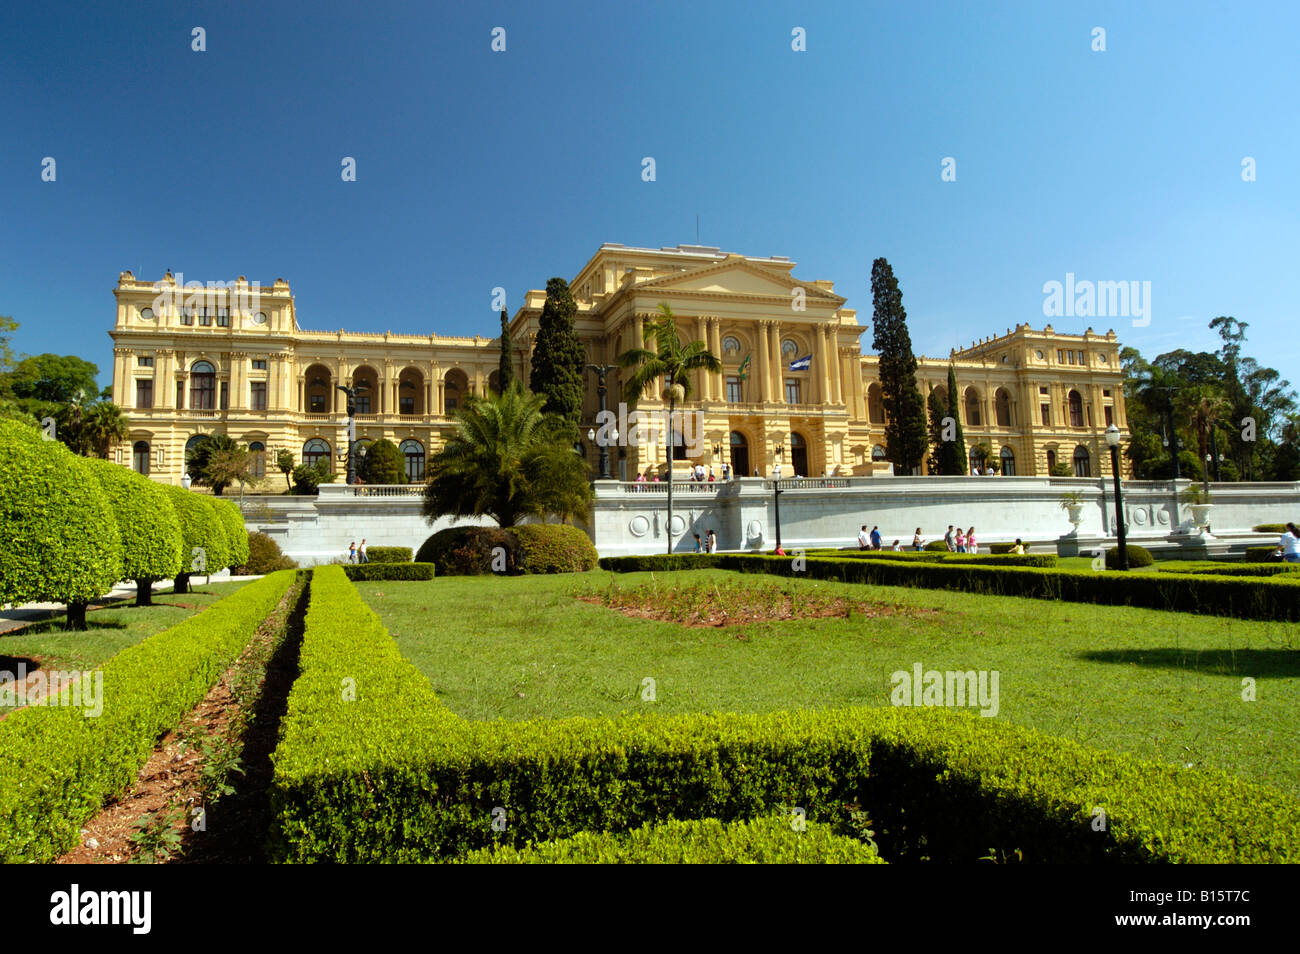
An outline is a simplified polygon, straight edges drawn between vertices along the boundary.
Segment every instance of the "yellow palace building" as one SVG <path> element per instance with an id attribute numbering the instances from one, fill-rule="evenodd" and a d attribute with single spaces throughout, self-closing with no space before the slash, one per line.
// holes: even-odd
<path id="1" fill-rule="evenodd" d="M 297 462 L 328 461 L 333 472 L 343 472 L 347 446 L 346 398 L 335 385 L 365 384 L 357 399 L 357 441 L 388 438 L 403 450 L 409 480 L 422 480 L 426 462 L 454 427 L 454 412 L 467 396 L 497 386 L 499 338 L 303 330 L 287 282 L 253 286 L 244 280 L 203 285 L 169 274 L 156 283 L 123 272 L 115 290 L 113 399 L 128 418 L 130 437 L 112 451 L 118 461 L 162 481 L 180 483 L 186 446 L 205 434 L 224 433 L 254 450 L 260 468 L 275 477 L 275 453 L 287 448 Z M 607 242 L 569 283 L 577 305 L 576 326 L 591 365 L 616 366 L 618 354 L 642 343 L 642 325 L 664 301 L 673 309 L 682 338 L 703 340 L 724 365 L 722 375 L 697 372 L 684 412 L 690 461 L 745 476 L 770 474 L 780 464 L 782 476 L 865 475 L 889 470 L 883 459 L 884 416 L 875 355 L 861 353 L 864 328 L 830 281 L 796 279 L 790 259 L 729 254 L 705 245 L 645 250 Z M 941 358 L 919 357 L 918 380 L 923 393 L 946 388 L 949 363 L 955 367 L 966 446 L 982 443 L 1004 475 L 1044 476 L 1058 463 L 1085 477 L 1110 471 L 1103 432 L 1113 422 L 1128 436 L 1115 332 L 1069 335 L 1021 324 Z M 608 450 L 612 475 L 626 480 L 666 470 L 666 442 L 629 444 L 625 431 Z M 546 292 L 530 290 L 508 326 L 515 371 L 526 380 Z M 587 371 L 583 445 L 596 474 L 599 450 L 585 435 L 598 428 L 598 373 Z M 607 373 L 607 409 L 617 414 L 622 393 L 619 369 Z M 640 400 L 642 412 L 662 409 L 655 395 Z"/>

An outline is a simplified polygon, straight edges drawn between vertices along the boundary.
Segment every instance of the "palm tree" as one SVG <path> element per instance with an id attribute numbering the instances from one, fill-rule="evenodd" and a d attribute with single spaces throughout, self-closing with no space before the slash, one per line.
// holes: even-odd
<path id="1" fill-rule="evenodd" d="M 503 394 L 470 395 L 456 414 L 457 430 L 430 461 L 422 514 L 431 521 L 440 516 L 490 516 L 502 527 L 512 527 L 522 516 L 556 513 L 563 517 L 584 511 L 591 495 L 586 463 L 563 437 L 564 428 L 542 412 L 546 397 L 526 391 L 517 378 Z"/>
<path id="2" fill-rule="evenodd" d="M 87 448 L 93 451 L 96 457 L 107 459 L 109 450 L 114 443 L 126 440 L 129 436 L 129 426 L 119 406 L 108 401 L 100 401 L 91 406 L 82 419 L 82 439 Z"/>
<path id="3" fill-rule="evenodd" d="M 684 344 L 678 336 L 673 312 L 667 303 L 659 303 L 659 316 L 646 322 L 646 329 L 652 337 L 655 349 L 634 348 L 618 356 L 619 367 L 636 369 L 625 384 L 625 399 L 633 407 L 645 389 L 660 376 L 664 378 L 664 397 L 669 403 L 668 427 L 667 552 L 672 553 L 673 462 L 675 446 L 672 424 L 677 402 L 687 400 L 691 392 L 691 371 L 701 369 L 709 373 L 719 373 L 723 370 L 720 360 L 710 352 L 704 342 L 697 340 Z"/>
<path id="4" fill-rule="evenodd" d="M 1181 396 L 1181 404 L 1187 419 L 1196 432 L 1198 444 L 1198 460 L 1203 461 L 1207 455 L 1210 433 L 1230 413 L 1231 407 L 1220 389 L 1208 385 L 1199 385 L 1185 390 Z"/>

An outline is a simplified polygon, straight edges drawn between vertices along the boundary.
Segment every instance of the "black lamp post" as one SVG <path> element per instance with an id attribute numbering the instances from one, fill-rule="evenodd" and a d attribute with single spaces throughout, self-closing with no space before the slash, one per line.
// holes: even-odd
<path id="1" fill-rule="evenodd" d="M 360 392 L 368 390 L 368 385 L 361 382 L 350 387 L 343 385 L 336 385 L 336 389 L 345 393 L 347 400 L 346 409 L 348 417 L 348 441 L 346 475 L 346 481 L 348 485 L 354 484 L 356 476 L 355 446 L 356 432 L 355 422 L 356 406 L 356 395 Z"/>
<path id="2" fill-rule="evenodd" d="M 773 480 L 774 498 L 776 547 L 777 551 L 781 549 L 781 533 L 779 503 L 779 497 L 782 492 L 779 480 Z"/>
<path id="3" fill-rule="evenodd" d="M 597 389 L 601 418 L 606 410 L 606 376 L 608 372 L 616 369 L 618 365 L 606 365 L 588 364 L 587 368 L 597 373 L 598 383 Z M 611 479 L 609 467 L 609 456 L 606 442 L 602 442 L 599 447 L 600 479 Z M 618 434 L 616 429 L 613 433 L 614 441 L 618 440 Z M 594 441 L 594 433 L 589 430 L 589 435 Z"/>
<path id="4" fill-rule="evenodd" d="M 1126 536 L 1122 500 L 1119 464 L 1119 447 L 1121 435 L 1117 425 L 1111 424 L 1105 432 L 1105 439 L 1110 451 L 1115 491 L 1115 503 L 1119 566 L 1120 571 L 1129 569 L 1126 545 Z"/>

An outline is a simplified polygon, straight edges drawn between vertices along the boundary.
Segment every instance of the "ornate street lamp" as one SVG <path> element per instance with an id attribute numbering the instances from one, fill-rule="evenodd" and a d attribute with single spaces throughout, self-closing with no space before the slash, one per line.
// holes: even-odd
<path id="1" fill-rule="evenodd" d="M 600 419 L 603 419 L 606 408 L 606 377 L 609 372 L 616 369 L 618 365 L 606 365 L 588 364 L 587 368 L 597 373 L 598 383 L 597 389 L 599 402 Z M 608 446 L 603 441 L 600 445 L 600 479 L 605 480 L 610 479 Z M 594 442 L 595 437 L 594 432 L 589 429 L 589 438 Z M 612 431 L 613 438 L 616 443 L 618 439 L 617 430 Z M 670 458 L 670 473 L 671 471 L 671 456 Z"/>
<path id="2" fill-rule="evenodd" d="M 1120 443 L 1121 435 L 1117 426 L 1113 424 L 1105 430 L 1105 441 L 1110 450 L 1115 493 L 1116 524 L 1119 561 L 1119 569 L 1125 571 L 1129 568 L 1126 544 L 1126 536 L 1122 500 L 1118 452 Z"/>
<path id="3" fill-rule="evenodd" d="M 361 392 L 369 390 L 368 385 L 363 382 L 355 384 L 350 387 L 343 385 L 335 385 L 336 389 L 344 392 L 347 398 L 346 410 L 348 417 L 348 446 L 346 454 L 347 465 L 346 472 L 346 482 L 349 486 L 355 483 L 356 473 L 356 460 L 354 451 L 356 436 L 355 418 L 356 412 L 356 395 Z"/>
<path id="4" fill-rule="evenodd" d="M 182 474 L 181 485 L 184 489 L 189 490 L 192 484 L 192 477 L 186 472 Z"/>

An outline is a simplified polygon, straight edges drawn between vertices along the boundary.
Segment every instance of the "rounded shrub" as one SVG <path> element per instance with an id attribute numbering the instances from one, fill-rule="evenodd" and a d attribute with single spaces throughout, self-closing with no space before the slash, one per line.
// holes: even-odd
<path id="1" fill-rule="evenodd" d="M 1253 547 L 1247 547 L 1244 552 L 1244 562 L 1251 563 L 1268 563 L 1280 558 L 1276 557 L 1277 546 L 1255 546 Z"/>
<path id="2" fill-rule="evenodd" d="M 522 569 L 528 573 L 547 573 L 584 572 L 595 568 L 598 561 L 598 554 L 591 540 L 585 532 L 575 526 L 555 524 L 529 524 L 514 527 L 513 532 L 517 538 L 522 556 Z"/>
<path id="3" fill-rule="evenodd" d="M 211 502 L 225 532 L 227 549 L 224 566 L 235 567 L 245 565 L 249 560 L 248 535 L 242 514 L 235 502 L 212 497 Z"/>
<path id="4" fill-rule="evenodd" d="M 210 498 L 175 485 L 165 485 L 180 523 L 183 540 L 182 568 L 175 578 L 175 593 L 188 592 L 188 581 L 191 573 L 214 573 L 228 565 L 226 561 L 228 548 L 227 536 Z M 199 557 L 200 551 L 204 557 L 200 563 Z"/>
<path id="5" fill-rule="evenodd" d="M 496 527 L 449 527 L 430 536 L 420 548 L 415 557 L 415 563 L 434 563 L 437 576 L 459 575 L 510 574 L 522 572 L 518 540 L 512 532 Z M 505 552 L 494 552 L 499 548 Z"/>
<path id="6" fill-rule="evenodd" d="M 1149 567 L 1154 563 L 1154 559 L 1150 551 L 1140 546 L 1132 544 L 1126 544 L 1129 569 L 1135 569 Z M 1105 554 L 1105 564 L 1108 569 L 1119 569 L 1119 551 L 1117 546 L 1108 549 Z"/>
<path id="7" fill-rule="evenodd" d="M 122 546 L 117 524 L 107 498 L 86 459 L 75 456 L 57 441 L 43 439 L 41 432 L 15 420 L 0 420 L 0 540 L 0 603 L 38 601 L 62 602 L 69 605 L 69 627 L 84 628 L 84 604 L 110 590 L 122 577 Z"/>
<path id="8" fill-rule="evenodd" d="M 1279 534 L 1286 532 L 1287 528 L 1285 524 L 1277 523 L 1258 524 L 1252 528 L 1253 532 L 1262 533 L 1272 533 Z"/>
<path id="9" fill-rule="evenodd" d="M 173 579 L 181 570 L 183 538 L 179 520 L 165 488 L 134 471 L 106 460 L 87 459 L 113 511 L 123 547 L 123 578 L 137 581 L 137 605 L 150 605 L 154 580 Z"/>
<path id="10" fill-rule="evenodd" d="M 944 552 L 948 552 L 947 546 L 943 538 L 925 543 L 924 548 L 925 551 Z"/>
<path id="11" fill-rule="evenodd" d="M 238 575 L 262 575 L 285 569 L 295 569 L 298 565 L 295 561 L 284 555 L 276 541 L 265 533 L 257 532 L 247 534 L 247 542 L 249 553 L 246 563 L 238 567 Z"/>

